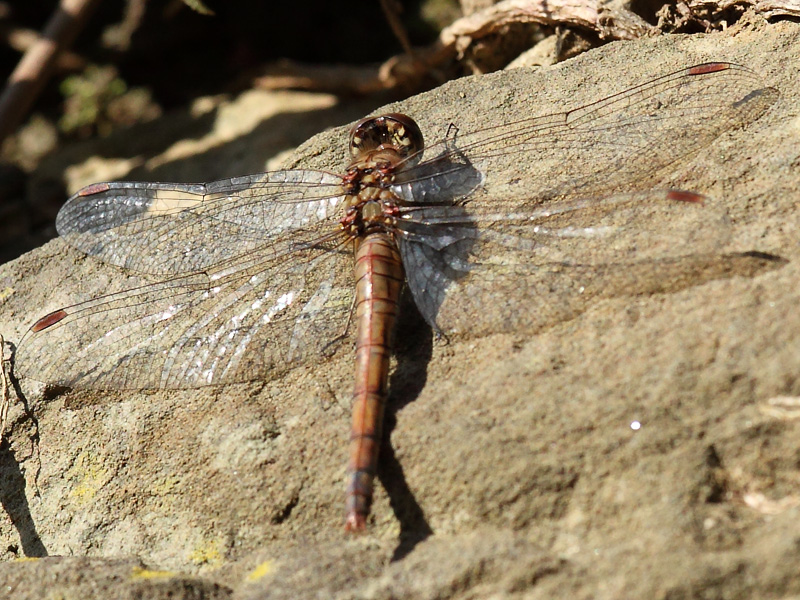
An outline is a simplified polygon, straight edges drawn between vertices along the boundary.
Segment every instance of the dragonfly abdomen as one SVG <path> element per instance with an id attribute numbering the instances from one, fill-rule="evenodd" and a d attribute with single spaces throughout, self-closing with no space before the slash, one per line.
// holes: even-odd
<path id="1" fill-rule="evenodd" d="M 391 351 L 391 335 L 398 310 L 400 295 L 404 281 L 404 273 L 398 248 L 392 237 L 383 231 L 369 234 L 359 241 L 355 256 L 356 307 L 355 311 L 357 322 L 355 380 L 346 505 L 346 529 L 350 531 L 364 530 L 372 501 L 373 485 L 381 439 L 384 409 L 387 395 L 389 363 Z"/>

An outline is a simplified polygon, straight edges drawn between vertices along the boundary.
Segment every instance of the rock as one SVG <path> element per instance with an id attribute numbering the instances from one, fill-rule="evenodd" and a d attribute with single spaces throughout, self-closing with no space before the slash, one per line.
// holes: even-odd
<path id="1" fill-rule="evenodd" d="M 0 457 L 0 499 L 8 518 L 0 523 L 0 539 L 7 559 L 49 555 L 48 559 L 0 565 L 0 597 L 41 597 L 43 588 L 84 598 L 133 597 L 135 569 L 179 572 L 158 581 L 176 597 L 260 597 L 435 598 L 496 596 L 634 598 L 791 596 L 800 592 L 797 576 L 800 498 L 797 488 L 800 348 L 799 278 L 800 182 L 797 116 L 800 26 L 783 21 L 706 36 L 669 36 L 611 44 L 535 74 L 520 70 L 460 80 L 390 107 L 417 117 L 423 131 L 443 134 L 452 121 L 462 130 L 582 104 L 679 67 L 714 59 L 747 64 L 782 96 L 758 122 L 726 134 L 696 156 L 678 165 L 660 183 L 708 194 L 730 214 L 732 235 L 725 252 L 765 252 L 787 261 L 750 274 L 716 279 L 669 293 L 597 300 L 578 316 L 532 335 L 517 333 L 438 341 L 410 316 L 391 380 L 387 441 L 371 526 L 364 537 L 348 538 L 341 531 L 353 350 L 345 342 L 331 357 L 298 367 L 273 381 L 187 391 L 42 393 L 41 386 L 21 381 L 27 404 L 15 400 Z M 16 342 L 33 319 L 59 306 L 130 285 L 129 278 L 55 241 L 0 268 L 0 331 Z M 317 136 L 299 148 L 291 164 L 338 170 L 347 162 L 342 127 Z"/>

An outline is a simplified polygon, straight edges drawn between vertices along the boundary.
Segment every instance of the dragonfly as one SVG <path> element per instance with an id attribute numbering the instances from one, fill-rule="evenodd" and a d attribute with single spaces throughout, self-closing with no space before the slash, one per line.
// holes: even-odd
<path id="1" fill-rule="evenodd" d="M 662 290 L 663 276 L 684 257 L 712 254 L 726 220 L 697 192 L 652 189 L 652 180 L 726 133 L 758 119 L 779 96 L 754 71 L 735 63 L 711 62 L 675 70 L 585 105 L 466 132 L 452 124 L 440 139 L 426 146 L 421 129 L 410 116 L 394 113 L 363 119 L 350 132 L 351 162 L 342 173 L 296 168 L 201 183 L 108 182 L 91 185 L 72 195 L 57 215 L 57 230 L 68 244 L 109 264 L 150 277 L 143 284 L 55 310 L 34 321 L 17 347 L 16 368 L 25 377 L 73 388 L 126 389 L 181 389 L 265 379 L 299 363 L 319 361 L 333 341 L 355 328 L 355 379 L 345 507 L 345 529 L 363 531 L 370 514 L 387 393 L 393 330 L 404 286 L 427 324 L 446 337 L 531 330 L 573 315 L 597 296 Z M 501 182 L 495 174 L 525 163 L 536 167 Z"/>

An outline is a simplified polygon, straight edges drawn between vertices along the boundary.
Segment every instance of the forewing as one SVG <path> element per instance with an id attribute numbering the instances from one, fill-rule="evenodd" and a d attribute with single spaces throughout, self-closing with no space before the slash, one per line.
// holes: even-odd
<path id="1" fill-rule="evenodd" d="M 205 184 L 122 182 L 95 184 L 83 189 L 70 198 L 58 214 L 57 229 L 65 241 L 84 252 L 111 264 L 143 273 L 167 275 L 180 275 L 201 271 L 290 237 L 299 245 L 312 242 L 337 227 L 337 216 L 341 201 L 341 178 L 325 172 L 310 170 L 284 170 L 222 180 Z"/>
<path id="2" fill-rule="evenodd" d="M 438 195 L 446 203 L 460 192 L 442 195 L 441 190 L 465 188 L 464 182 L 474 180 L 476 169 L 485 176 L 485 189 L 470 195 L 467 206 L 471 211 L 532 208 L 552 199 L 589 196 L 616 191 L 634 182 L 640 190 L 661 176 L 681 159 L 704 147 L 723 133 L 753 121 L 778 99 L 778 91 L 766 87 L 758 75 L 745 67 L 730 63 L 706 63 L 674 72 L 584 106 L 563 112 L 524 119 L 470 133 L 456 130 L 444 140 L 427 148 L 424 155 L 430 158 L 406 170 L 398 179 L 397 192 L 409 203 L 425 203 Z"/>

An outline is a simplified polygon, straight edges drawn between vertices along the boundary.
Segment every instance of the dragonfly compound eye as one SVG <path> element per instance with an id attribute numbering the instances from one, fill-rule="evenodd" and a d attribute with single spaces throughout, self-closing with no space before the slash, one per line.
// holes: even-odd
<path id="1" fill-rule="evenodd" d="M 412 157 L 416 154 L 420 157 L 424 144 L 423 136 L 419 127 L 414 120 L 406 115 L 398 113 L 392 113 L 386 115 L 365 118 L 360 121 L 352 128 L 350 136 L 350 152 L 354 158 L 371 151 L 392 150 L 398 153 L 402 159 Z"/>

